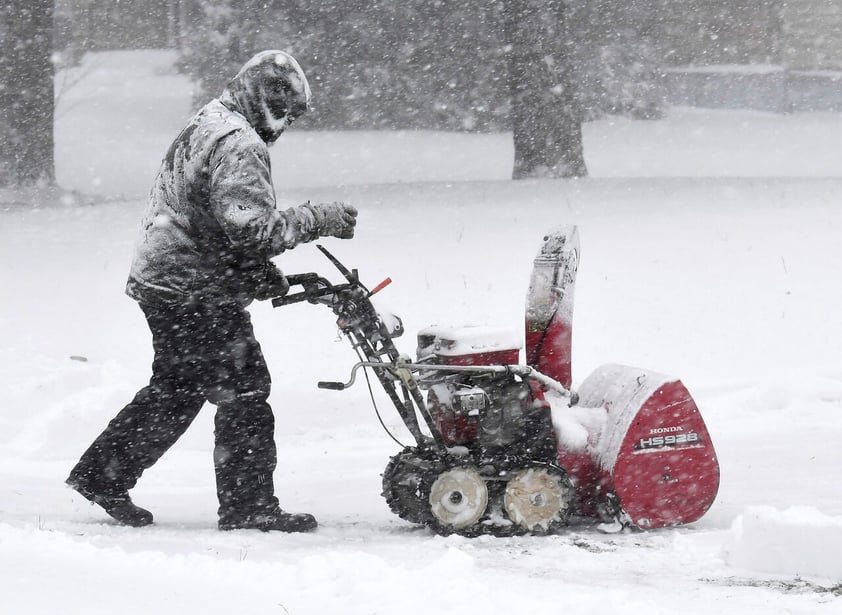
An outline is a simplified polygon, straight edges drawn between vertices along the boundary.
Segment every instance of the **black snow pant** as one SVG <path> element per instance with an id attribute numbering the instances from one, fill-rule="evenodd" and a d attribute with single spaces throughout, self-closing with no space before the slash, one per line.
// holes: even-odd
<path id="1" fill-rule="evenodd" d="M 214 459 L 220 520 L 233 521 L 254 514 L 273 510 L 279 504 L 274 495 L 273 474 L 277 458 L 274 437 L 274 417 L 267 401 L 271 380 L 261 349 L 255 338 L 249 314 L 240 304 L 233 303 L 209 303 L 155 307 L 141 305 L 152 333 L 154 354 L 151 380 L 108 425 L 82 456 L 67 480 L 95 493 L 119 495 L 134 487 L 142 472 L 153 465 L 184 433 L 207 400 L 216 405 Z"/>

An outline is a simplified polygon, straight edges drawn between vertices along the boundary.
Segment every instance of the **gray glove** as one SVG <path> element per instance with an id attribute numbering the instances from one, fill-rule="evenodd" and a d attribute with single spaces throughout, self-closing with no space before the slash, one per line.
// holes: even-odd
<path id="1" fill-rule="evenodd" d="M 254 298 L 260 301 L 285 296 L 289 290 L 289 284 L 286 278 L 280 269 L 275 264 L 270 261 L 262 268 L 256 280 L 256 287 L 254 293 Z"/>
<path id="2" fill-rule="evenodd" d="M 353 239 L 356 222 L 357 209 L 351 206 L 338 201 L 331 203 L 322 203 L 315 205 L 309 205 L 315 216 L 319 236 L 324 237 L 336 237 L 342 239 Z"/>

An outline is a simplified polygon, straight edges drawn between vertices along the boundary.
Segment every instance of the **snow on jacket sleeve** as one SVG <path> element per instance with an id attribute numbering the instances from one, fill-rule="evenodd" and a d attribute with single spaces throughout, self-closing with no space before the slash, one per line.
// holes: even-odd
<path id="1" fill-rule="evenodd" d="M 312 241 L 318 237 L 317 222 L 311 209 L 305 206 L 295 207 L 280 212 L 276 207 L 268 149 L 263 143 L 246 137 L 242 132 L 234 132 L 221 141 L 213 158 L 209 196 L 211 211 L 230 242 L 232 248 L 250 260 L 265 261 L 301 243 Z"/>

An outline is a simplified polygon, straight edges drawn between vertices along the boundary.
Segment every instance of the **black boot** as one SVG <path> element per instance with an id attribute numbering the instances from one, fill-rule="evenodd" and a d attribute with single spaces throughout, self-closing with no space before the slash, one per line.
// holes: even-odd
<path id="1" fill-rule="evenodd" d="M 306 513 L 292 514 L 277 508 L 271 511 L 241 516 L 227 516 L 220 519 L 218 525 L 219 529 L 225 531 L 241 529 L 257 529 L 262 531 L 301 532 L 309 532 L 315 530 L 318 524 L 314 516 Z"/>
<path id="2" fill-rule="evenodd" d="M 103 508 L 105 512 L 121 524 L 133 527 L 143 527 L 153 523 L 153 516 L 151 512 L 134 504 L 127 492 L 116 494 L 99 494 L 94 492 L 81 483 L 70 478 L 65 482 L 86 499 L 91 502 Z"/>

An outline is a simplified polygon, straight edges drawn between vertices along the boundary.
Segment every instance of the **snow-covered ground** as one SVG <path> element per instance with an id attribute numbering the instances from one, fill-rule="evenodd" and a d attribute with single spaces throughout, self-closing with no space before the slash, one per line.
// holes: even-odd
<path id="1" fill-rule="evenodd" d="M 81 81 L 61 95 L 56 136 L 59 180 L 64 187 L 108 198 L 0 206 L 0 385 L 5 393 L 0 412 L 0 612 L 5 614 L 194 613 L 324 614 L 415 613 L 842 613 L 842 405 L 842 114 L 779 115 L 673 109 L 662 122 L 603 120 L 585 126 L 585 149 L 591 177 L 582 181 L 510 181 L 510 136 L 425 133 L 316 133 L 292 130 L 272 151 L 280 201 L 346 199 L 361 210 L 356 239 L 323 243 L 371 284 L 393 277 L 380 302 L 402 316 L 409 334 L 398 345 L 412 353 L 415 331 L 431 323 L 487 323 L 520 330 L 531 263 L 546 229 L 576 223 L 583 243 L 574 320 L 574 380 L 579 383 L 600 363 L 619 362 L 678 375 L 693 393 L 711 433 L 723 469 L 720 495 L 707 515 L 691 526 L 648 533 L 601 534 L 583 527 L 544 538 L 442 538 L 392 517 L 380 495 L 380 473 L 397 446 L 381 431 L 362 385 L 345 392 L 319 391 L 316 380 L 345 380 L 355 357 L 325 309 L 307 305 L 276 310 L 255 304 L 254 323 L 272 369 L 280 461 L 275 483 L 285 508 L 314 512 L 322 526 L 311 536 L 216 531 L 211 407 L 133 491 L 134 500 L 155 512 L 156 525 L 141 529 L 119 527 L 64 486 L 63 480 L 79 454 L 148 377 L 151 347 L 141 312 L 122 292 L 144 197 L 163 151 L 189 113 L 189 84 L 167 67 L 168 54 L 145 52 L 89 56 Z M 334 271 L 313 246 L 304 246 L 278 259 L 285 271 Z"/>

